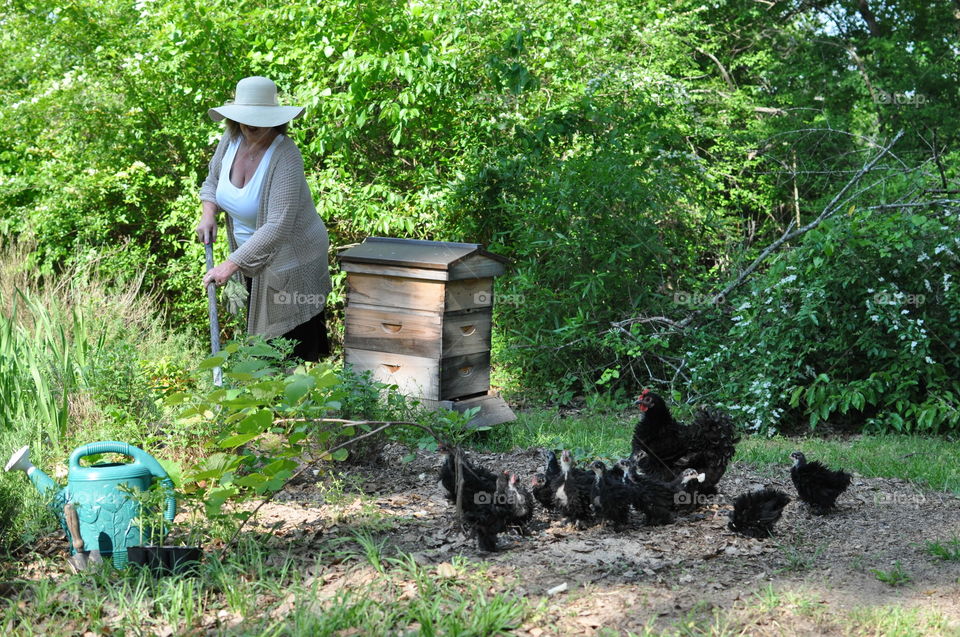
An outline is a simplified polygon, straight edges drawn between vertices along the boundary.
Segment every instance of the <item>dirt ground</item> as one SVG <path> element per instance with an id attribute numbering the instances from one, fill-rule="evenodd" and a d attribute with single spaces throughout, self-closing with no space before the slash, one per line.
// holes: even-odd
<path id="1" fill-rule="evenodd" d="M 825 517 L 812 516 L 797 500 L 788 505 L 772 539 L 744 539 L 726 530 L 727 514 L 735 495 L 764 486 L 778 487 L 795 498 L 787 464 L 759 469 L 735 463 L 729 467 L 714 501 L 668 526 L 644 527 L 638 515 L 631 529 L 619 532 L 599 526 L 580 531 L 538 508 L 529 536 L 502 534 L 498 553 L 482 553 L 456 528 L 453 508 L 443 497 L 435 472 L 441 461 L 439 454 L 420 451 L 410 463 L 400 461 L 410 451 L 393 443 L 365 464 L 346 466 L 338 478 L 368 495 L 350 506 L 376 512 L 385 522 L 380 536 L 396 549 L 412 553 L 421 564 L 443 564 L 458 555 L 487 562 L 506 587 L 544 609 L 517 634 L 540 635 L 645 632 L 714 616 L 716 611 L 740 613 L 738 633 L 747 625 L 746 634 L 842 634 L 842 619 L 859 609 L 895 607 L 917 612 L 933 611 L 946 618 L 945 634 L 960 634 L 960 562 L 935 560 L 925 549 L 926 541 L 942 541 L 960 534 L 960 497 L 923 490 L 903 480 L 855 477 L 850 488 L 838 501 L 839 511 Z M 260 525 L 290 539 L 331 538 L 352 532 L 350 507 L 323 502 L 324 484 L 307 481 L 294 485 L 261 511 Z M 470 454 L 471 459 L 493 470 L 511 470 L 526 478 L 543 468 L 540 448 L 501 454 Z M 898 564 L 911 580 L 896 587 L 879 580 L 875 571 L 890 573 Z M 744 618 L 765 602 L 785 610 Z M 328 577 L 325 585 L 338 587 L 337 577 Z"/>

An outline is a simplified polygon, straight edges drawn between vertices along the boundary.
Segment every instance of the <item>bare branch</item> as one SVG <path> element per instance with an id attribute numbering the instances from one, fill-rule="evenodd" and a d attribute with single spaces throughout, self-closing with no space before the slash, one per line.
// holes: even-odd
<path id="1" fill-rule="evenodd" d="M 735 90 L 736 86 L 727 70 L 721 62 L 712 54 L 698 47 L 694 47 L 697 52 L 709 58 L 718 68 L 722 77 L 729 88 Z"/>
<path id="2" fill-rule="evenodd" d="M 852 187 L 879 162 L 903 135 L 904 131 L 900 130 L 886 146 L 854 175 L 823 209 L 816 219 L 801 227 L 793 230 L 796 224 L 792 221 L 780 238 L 768 245 L 754 261 L 733 281 L 720 292 L 714 295 L 711 299 L 710 305 L 716 304 L 719 299 L 726 298 L 731 292 L 742 284 L 768 257 L 785 243 L 808 232 L 836 213 L 841 208 L 837 204 Z M 678 323 L 678 327 L 685 328 L 702 313 L 704 309 L 697 309 Z"/>

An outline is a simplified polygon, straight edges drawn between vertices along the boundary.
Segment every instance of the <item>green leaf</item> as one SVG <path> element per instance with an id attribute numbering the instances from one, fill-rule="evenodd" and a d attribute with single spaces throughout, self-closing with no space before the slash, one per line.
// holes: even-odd
<path id="1" fill-rule="evenodd" d="M 273 412 L 267 409 L 262 409 L 244 418 L 236 427 L 237 432 L 244 434 L 252 433 L 256 435 L 263 432 L 273 424 Z"/>
<path id="2" fill-rule="evenodd" d="M 267 366 L 267 362 L 257 359 L 248 359 L 240 362 L 231 368 L 231 372 L 235 373 L 250 374 Z"/>
<path id="3" fill-rule="evenodd" d="M 183 483 L 183 472 L 182 465 L 176 461 L 165 458 L 157 458 L 158 462 L 173 482 L 176 488 L 181 488 Z"/>
<path id="4" fill-rule="evenodd" d="M 181 392 L 177 392 L 167 396 L 163 401 L 164 406 L 176 406 L 181 404 L 188 398 L 188 394 Z"/>
<path id="5" fill-rule="evenodd" d="M 222 351 L 221 352 L 206 359 L 199 364 L 198 369 L 203 370 L 211 369 L 222 366 L 226 360 L 228 355 Z"/>
<path id="6" fill-rule="evenodd" d="M 316 384 L 315 378 L 309 375 L 296 375 L 291 382 L 288 383 L 284 391 L 284 396 L 287 402 L 291 403 L 295 403 L 305 396 Z"/>
<path id="7" fill-rule="evenodd" d="M 332 459 L 336 461 L 343 461 L 347 459 L 348 455 L 348 449 L 339 449 L 334 452 L 330 454 Z"/>
<path id="8" fill-rule="evenodd" d="M 261 432 L 255 432 L 253 433 L 239 434 L 228 437 L 225 439 L 218 442 L 218 447 L 226 449 L 235 448 L 240 446 L 259 436 Z"/>
<path id="9" fill-rule="evenodd" d="M 240 492 L 236 487 L 230 486 L 228 487 L 220 487 L 209 490 L 206 495 L 205 506 L 206 514 L 211 517 L 216 517 L 222 514 L 222 508 L 225 503 Z"/>

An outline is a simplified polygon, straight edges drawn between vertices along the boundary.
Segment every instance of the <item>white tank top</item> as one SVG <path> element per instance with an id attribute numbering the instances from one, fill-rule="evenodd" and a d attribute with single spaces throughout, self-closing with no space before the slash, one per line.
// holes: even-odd
<path id="1" fill-rule="evenodd" d="M 234 236 L 239 248 L 256 230 L 263 181 L 274 149 L 281 135 L 277 135 L 264 154 L 252 178 L 240 189 L 230 182 L 230 172 L 241 140 L 240 136 L 233 140 L 224 155 L 216 193 L 217 204 L 230 215 L 233 220 Z"/>

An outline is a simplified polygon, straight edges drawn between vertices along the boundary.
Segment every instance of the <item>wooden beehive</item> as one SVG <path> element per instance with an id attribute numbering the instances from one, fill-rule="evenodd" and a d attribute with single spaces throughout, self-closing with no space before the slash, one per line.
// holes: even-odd
<path id="1" fill-rule="evenodd" d="M 480 244 L 456 243 L 373 237 L 339 254 L 341 267 L 347 274 L 347 297 L 344 338 L 345 362 L 358 371 L 370 371 L 375 380 L 398 386 L 400 393 L 434 404 L 463 409 L 472 406 L 481 406 L 480 424 L 495 424 L 513 419 L 513 414 L 499 397 L 490 395 L 490 351 L 494 277 L 503 273 L 507 259 L 484 250 Z"/>

